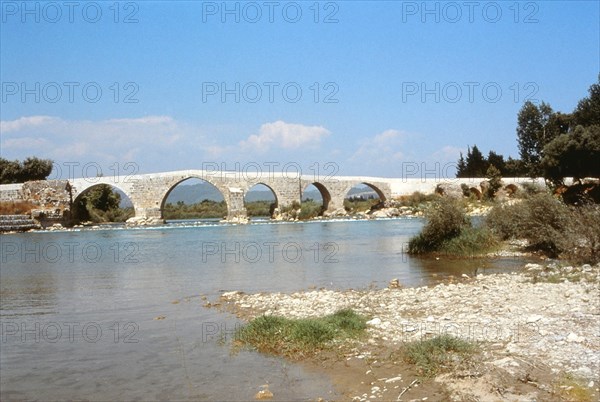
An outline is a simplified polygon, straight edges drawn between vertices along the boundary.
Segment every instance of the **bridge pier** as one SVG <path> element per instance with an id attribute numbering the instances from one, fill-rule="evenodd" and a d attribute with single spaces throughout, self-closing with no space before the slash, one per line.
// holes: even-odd
<path id="1" fill-rule="evenodd" d="M 223 194 L 226 202 L 228 211 L 227 220 L 238 220 L 247 218 L 247 211 L 244 204 L 244 191 L 239 188 L 229 187 L 227 192 Z"/>

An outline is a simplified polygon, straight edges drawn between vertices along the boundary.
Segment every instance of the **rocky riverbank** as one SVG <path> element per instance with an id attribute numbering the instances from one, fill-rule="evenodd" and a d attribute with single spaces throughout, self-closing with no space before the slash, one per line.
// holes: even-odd
<path id="1" fill-rule="evenodd" d="M 359 399 L 396 399 L 402 386 L 407 388 L 406 378 L 395 385 L 385 381 L 394 377 L 394 369 L 402 371 L 393 364 L 386 364 L 391 370 L 381 381 L 373 378 L 373 362 L 382 362 L 404 343 L 443 334 L 450 334 L 480 344 L 483 352 L 476 370 L 466 374 L 447 373 L 429 382 L 432 396 L 442 387 L 444 396 L 457 400 L 511 399 L 520 400 L 524 398 L 561 400 L 561 390 L 575 386 L 561 384 L 561 378 L 577 378 L 588 394 L 597 396 L 600 377 L 600 266 L 562 267 L 555 263 L 546 265 L 527 264 L 520 273 L 510 274 L 478 275 L 474 278 L 464 277 L 453 283 L 442 283 L 432 287 L 403 288 L 393 281 L 387 289 L 334 291 L 326 289 L 294 293 L 246 294 L 235 292 L 224 293 L 221 298 L 232 312 L 245 319 L 267 314 L 295 318 L 327 315 L 343 308 L 350 308 L 369 317 L 367 339 L 358 342 L 346 356 L 347 362 L 339 369 L 344 370 L 351 360 L 365 361 L 365 374 L 356 378 L 356 385 L 344 390 L 348 397 Z M 421 381 L 420 396 L 427 395 L 427 382 L 415 377 L 416 385 Z M 404 400 L 412 399 L 408 391 Z"/>

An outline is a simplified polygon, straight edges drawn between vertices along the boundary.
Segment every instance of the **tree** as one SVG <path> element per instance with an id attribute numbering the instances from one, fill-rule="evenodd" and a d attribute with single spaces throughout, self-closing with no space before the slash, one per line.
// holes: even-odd
<path id="1" fill-rule="evenodd" d="M 588 91 L 590 96 L 580 100 L 573 114 L 573 125 L 580 125 L 584 126 L 600 125 L 600 74 L 599 74 L 597 83 L 591 85 Z"/>
<path id="2" fill-rule="evenodd" d="M 35 157 L 29 157 L 23 162 L 22 167 L 22 171 L 23 181 L 32 180 L 45 180 L 50 174 L 53 168 L 53 162 L 50 160 L 39 159 Z"/>
<path id="3" fill-rule="evenodd" d="M 29 157 L 22 163 L 17 160 L 13 161 L 9 161 L 3 158 L 0 158 L 0 184 L 22 183 L 23 182 L 35 180 L 45 180 L 50 174 L 53 167 L 53 161 L 48 159 L 40 159 L 36 157 Z"/>
<path id="4" fill-rule="evenodd" d="M 76 214 L 76 219 L 80 221 L 88 220 L 92 220 L 96 222 L 111 221 L 111 217 L 119 208 L 121 200 L 120 194 L 112 189 L 112 187 L 106 184 L 99 184 L 89 189 L 81 195 L 75 207 Z"/>
<path id="5" fill-rule="evenodd" d="M 570 134 L 561 134 L 548 144 L 544 149 L 544 156 L 541 163 L 545 177 L 556 184 L 562 184 L 564 177 L 573 177 L 577 179 L 588 177 L 600 178 L 600 125 L 593 125 L 589 127 L 584 127 L 579 125 Z"/>
<path id="6" fill-rule="evenodd" d="M 532 178 L 540 175 L 541 171 L 540 162 L 543 156 L 543 147 L 560 134 L 559 127 L 559 123 L 563 121 L 558 119 L 549 104 L 542 102 L 539 107 L 527 100 L 518 114 L 517 123 L 517 133 L 520 156 L 528 173 Z"/>
<path id="7" fill-rule="evenodd" d="M 462 152 L 460 152 L 460 157 L 457 164 L 457 170 L 456 177 L 467 177 L 467 168 L 465 160 L 463 156 Z"/>
<path id="8" fill-rule="evenodd" d="M 506 166 L 506 164 L 503 155 L 499 154 L 491 150 L 490 150 L 487 158 L 487 162 L 488 166 L 493 165 L 501 174 L 505 174 Z M 486 177 L 487 175 L 487 170 L 486 172 Z M 489 166 L 488 168 L 489 171 Z"/>
<path id="9" fill-rule="evenodd" d="M 106 184 L 100 184 L 90 189 L 87 195 L 83 197 L 92 207 L 98 210 L 105 211 L 112 209 L 118 208 L 121 200 L 120 194 L 114 191 L 113 191 L 112 187 Z"/>
<path id="10" fill-rule="evenodd" d="M 488 198 L 494 198 L 495 194 L 501 188 L 502 184 L 501 178 L 501 174 L 500 170 L 496 168 L 493 164 L 490 164 L 486 172 L 486 176 L 489 183 L 487 195 Z"/>
<path id="11" fill-rule="evenodd" d="M 504 171 L 502 172 L 503 176 L 508 177 L 520 177 L 527 173 L 524 166 L 523 162 L 519 159 L 514 159 L 510 156 L 506 161 Z"/>
<path id="12" fill-rule="evenodd" d="M 483 177 L 484 173 L 487 168 L 487 162 L 485 158 L 481 152 L 475 144 L 472 149 L 468 152 L 466 161 L 467 163 L 467 168 L 472 178 L 473 177 Z"/>
<path id="13" fill-rule="evenodd" d="M 0 184 L 6 184 L 17 183 L 21 174 L 21 167 L 19 161 L 10 161 L 0 157 Z"/>

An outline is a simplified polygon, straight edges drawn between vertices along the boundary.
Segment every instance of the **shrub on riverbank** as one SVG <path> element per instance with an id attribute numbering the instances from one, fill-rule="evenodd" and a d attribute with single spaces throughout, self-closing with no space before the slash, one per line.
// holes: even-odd
<path id="1" fill-rule="evenodd" d="M 408 250 L 409 254 L 443 253 L 444 254 L 465 256 L 466 255 L 480 254 L 489 251 L 497 245 L 497 239 L 486 227 L 473 228 L 462 204 L 457 199 L 445 198 L 439 200 L 429 207 L 425 213 L 427 221 L 420 234 L 410 239 Z"/>
<path id="2" fill-rule="evenodd" d="M 468 227 L 462 229 L 459 235 L 448 240 L 442 243 L 438 250 L 442 254 L 461 256 L 471 256 L 493 251 L 498 248 L 500 243 L 497 237 L 486 227 Z"/>
<path id="3" fill-rule="evenodd" d="M 254 319 L 244 326 L 236 331 L 235 339 L 238 344 L 252 346 L 260 352 L 269 354 L 280 355 L 297 360 L 314 354 L 328 347 L 332 341 L 350 338 L 357 338 L 365 332 L 367 319 L 350 309 L 344 309 L 330 315 L 317 318 L 291 319 L 275 316 L 261 316 Z"/>
<path id="4" fill-rule="evenodd" d="M 462 230 L 470 225 L 465 212 L 459 202 L 450 198 L 446 198 L 435 203 L 424 213 L 427 221 L 420 234 L 410 239 L 409 244 L 409 253 L 414 254 L 419 254 L 437 251 L 441 248 L 442 244 L 447 241 L 459 236 Z"/>
<path id="5" fill-rule="evenodd" d="M 596 204 L 590 204 L 574 207 L 568 206 L 558 199 L 547 193 L 539 193 L 527 198 L 519 203 L 511 205 L 498 205 L 491 210 L 486 219 L 485 224 L 492 232 L 504 240 L 511 239 L 527 239 L 529 250 L 540 251 L 553 258 L 561 256 L 576 262 L 582 262 L 595 263 L 600 261 L 600 206 Z"/>

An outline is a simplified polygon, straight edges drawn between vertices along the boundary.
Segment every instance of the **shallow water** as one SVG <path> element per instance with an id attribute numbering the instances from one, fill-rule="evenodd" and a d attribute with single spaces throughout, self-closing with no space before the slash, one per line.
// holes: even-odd
<path id="1" fill-rule="evenodd" d="M 1 236 L 0 303 L 1 332 L 0 365 L 0 399 L 44 399 L 135 400 L 161 399 L 248 400 L 268 382 L 277 400 L 331 398 L 336 396 L 328 379 L 279 359 L 244 351 L 232 356 L 229 347 L 222 345 L 240 323 L 233 316 L 203 307 L 203 296 L 214 302 L 222 291 L 239 290 L 247 292 L 292 291 L 318 287 L 337 289 L 383 287 L 394 277 L 406 287 L 433 283 L 449 275 L 499 272 L 514 269 L 523 265 L 519 259 L 463 260 L 410 258 L 402 252 L 411 236 L 421 230 L 421 219 L 393 219 L 370 221 L 349 220 L 274 224 L 263 222 L 240 226 L 211 223 L 173 222 L 162 227 L 127 229 L 116 226 L 95 230 L 26 233 Z"/>

